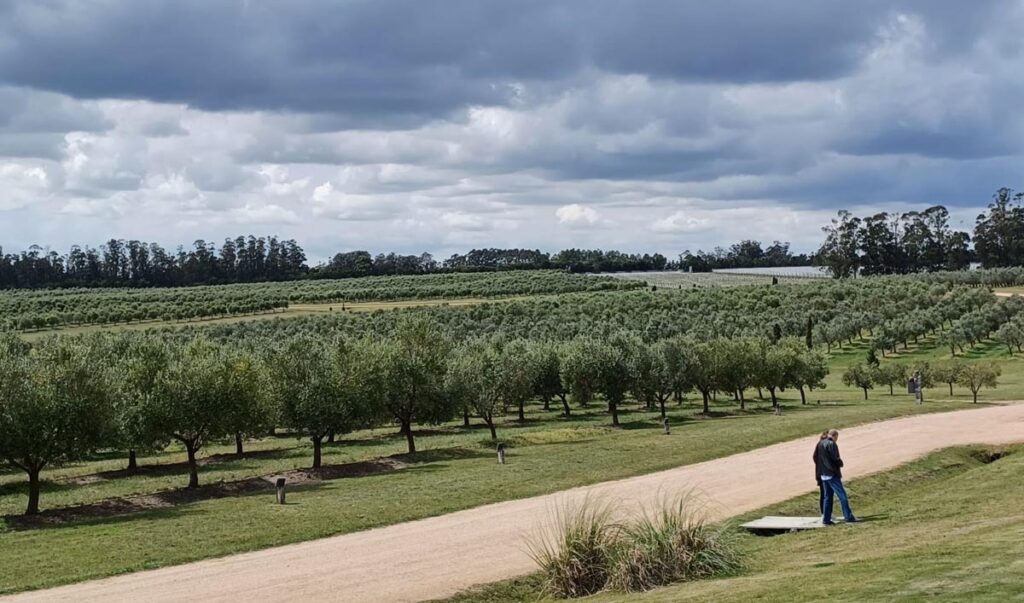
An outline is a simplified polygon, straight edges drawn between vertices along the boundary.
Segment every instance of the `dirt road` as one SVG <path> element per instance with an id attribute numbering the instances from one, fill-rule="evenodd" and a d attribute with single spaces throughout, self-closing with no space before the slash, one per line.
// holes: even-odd
<path id="1" fill-rule="evenodd" d="M 418 521 L 299 544 L 18 595 L 2 601 L 303 601 L 313 600 L 362 601 L 413 601 L 446 596 L 475 584 L 491 582 L 531 572 L 535 568 L 525 551 L 524 538 L 550 522 L 552 512 L 566 503 L 595 495 L 614 502 L 619 509 L 634 509 L 665 494 L 694 489 L 708 499 L 714 519 L 736 515 L 815 489 L 810 458 L 816 435 L 715 460 L 648 475 L 526 499 L 505 502 Z M 841 441 L 845 477 L 852 478 L 894 467 L 937 449 L 962 444 L 1024 442 L 1024 403 L 889 420 L 843 430 Z M 438 492 L 438 496 L 458 496 L 458 492 Z"/>

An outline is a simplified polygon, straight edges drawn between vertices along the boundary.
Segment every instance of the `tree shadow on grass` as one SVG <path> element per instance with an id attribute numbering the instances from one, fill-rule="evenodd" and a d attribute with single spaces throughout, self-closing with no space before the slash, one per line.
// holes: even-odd
<path id="1" fill-rule="evenodd" d="M 34 516 L 9 515 L 4 518 L 10 530 L 23 530 L 57 527 L 70 524 L 81 525 L 98 520 L 119 518 L 123 520 L 158 510 L 171 510 L 199 501 L 274 492 L 277 477 L 285 477 L 288 489 L 302 488 L 332 480 L 373 476 L 397 471 L 422 470 L 435 461 L 486 456 L 473 451 L 453 449 L 421 452 L 410 455 L 399 455 L 372 460 L 334 465 L 325 465 L 319 469 L 298 469 L 240 480 L 202 485 L 193 489 L 182 488 L 141 495 L 112 498 L 88 504 L 61 508 L 47 509 Z"/>
<path id="2" fill-rule="evenodd" d="M 186 461 L 172 463 L 152 464 L 140 464 L 135 471 L 128 471 L 127 468 L 61 478 L 55 481 L 75 486 L 79 486 L 104 481 L 137 477 L 164 477 L 174 475 L 180 475 L 188 472 L 189 466 Z M 248 452 L 240 457 L 233 454 L 217 454 L 199 458 L 196 463 L 201 467 L 215 465 L 225 468 L 231 468 L 231 464 L 248 460 L 265 459 L 278 459 L 299 456 L 301 451 L 295 448 L 264 450 Z"/>

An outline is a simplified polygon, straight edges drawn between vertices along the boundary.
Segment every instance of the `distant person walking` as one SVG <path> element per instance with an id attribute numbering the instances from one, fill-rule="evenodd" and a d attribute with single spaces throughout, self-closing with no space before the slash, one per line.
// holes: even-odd
<path id="1" fill-rule="evenodd" d="M 824 512 L 825 492 L 823 482 L 821 478 L 821 463 L 819 459 L 820 444 L 823 440 L 827 439 L 829 435 L 829 431 L 827 430 L 821 433 L 819 440 L 816 444 L 812 457 L 815 467 L 815 479 L 819 489 L 819 513 L 824 517 Z"/>
<path id="2" fill-rule="evenodd" d="M 842 476 L 841 471 L 843 464 L 837 444 L 839 434 L 838 430 L 833 429 L 828 432 L 828 437 L 819 441 L 816 452 L 817 460 L 820 465 L 821 478 L 823 486 L 824 501 L 822 511 L 823 515 L 822 519 L 823 525 L 832 525 L 833 499 L 833 495 L 839 498 L 840 504 L 846 523 L 853 523 L 858 521 L 851 511 L 846 493 L 841 480 Z"/>

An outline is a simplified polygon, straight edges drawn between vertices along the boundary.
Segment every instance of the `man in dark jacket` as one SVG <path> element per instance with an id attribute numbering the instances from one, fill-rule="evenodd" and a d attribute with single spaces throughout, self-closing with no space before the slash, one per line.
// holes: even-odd
<path id="1" fill-rule="evenodd" d="M 833 493 L 839 499 L 845 521 L 850 524 L 858 521 L 851 511 L 846 493 L 841 481 L 843 462 L 840 455 L 837 443 L 839 432 L 833 428 L 829 433 L 827 438 L 821 440 L 815 452 L 816 462 L 820 470 L 824 493 L 823 516 L 822 520 L 825 525 L 832 525 L 833 499 Z"/>
<path id="2" fill-rule="evenodd" d="M 818 442 L 815 447 L 812 457 L 815 467 L 815 477 L 816 483 L 819 489 L 819 512 L 823 517 L 824 511 L 825 494 L 824 485 L 821 478 L 821 464 L 819 461 L 819 451 L 820 447 L 818 444 L 829 437 L 829 431 L 826 430 L 821 434 Z"/>

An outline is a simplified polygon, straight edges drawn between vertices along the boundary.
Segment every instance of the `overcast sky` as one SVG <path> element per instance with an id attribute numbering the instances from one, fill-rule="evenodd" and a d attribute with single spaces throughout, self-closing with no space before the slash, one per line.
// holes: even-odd
<path id="1" fill-rule="evenodd" d="M 636 1 L 466 0 L 428 1 L 0 0 L 0 244 L 12 251 L 36 243 L 60 250 L 117 236 L 174 245 L 247 233 L 296 237 L 314 260 L 345 249 L 448 253 L 484 246 L 556 249 L 577 246 L 674 253 L 751 238 L 789 240 L 799 251 L 816 248 L 821 228 L 840 207 L 859 212 L 947 204 L 957 225 L 968 229 L 997 186 L 1024 187 L 1024 0 L 798 0 Z"/>

